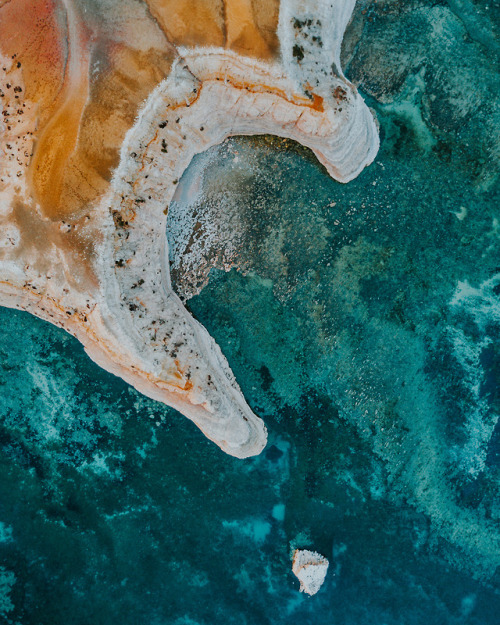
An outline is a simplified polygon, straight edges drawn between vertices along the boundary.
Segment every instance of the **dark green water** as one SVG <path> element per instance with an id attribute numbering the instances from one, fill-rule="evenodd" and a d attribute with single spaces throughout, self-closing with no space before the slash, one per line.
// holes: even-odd
<path id="1" fill-rule="evenodd" d="M 273 138 L 233 139 L 194 162 L 180 186 L 178 203 L 171 208 L 169 229 L 174 283 L 190 309 L 220 344 L 250 405 L 269 427 L 269 445 L 260 457 L 242 461 L 227 457 L 181 415 L 144 397 L 91 363 L 72 337 L 24 313 L 0 309 L 0 623 L 27 625 L 178 625 L 324 623 L 352 625 L 497 625 L 500 606 L 500 223 L 498 175 L 498 2 L 360 2 L 346 39 L 344 65 L 378 115 L 382 148 L 375 163 L 347 186 L 333 182 L 306 149 Z M 289 555 L 296 546 L 320 551 L 331 560 L 325 585 L 313 599 L 299 594 Z M 203 175 L 202 195 L 191 193 L 192 181 Z M 197 238 L 185 235 L 198 220 Z"/>

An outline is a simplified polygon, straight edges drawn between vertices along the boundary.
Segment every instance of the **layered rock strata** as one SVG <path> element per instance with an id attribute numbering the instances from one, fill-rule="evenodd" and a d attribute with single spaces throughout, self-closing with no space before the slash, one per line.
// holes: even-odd
<path id="1" fill-rule="evenodd" d="M 281 4 L 277 32 L 281 46 L 281 62 L 273 60 L 272 37 L 258 37 L 248 23 L 249 3 L 231 3 L 233 47 L 251 46 L 254 36 L 257 53 L 245 55 L 226 48 L 180 48 L 178 35 L 170 39 L 164 4 L 151 1 L 140 19 L 155 41 L 149 49 L 144 41 L 135 46 L 147 69 L 132 64 L 128 84 L 121 76 L 123 58 L 116 53 L 118 33 L 109 26 L 106 37 L 114 40 L 103 60 L 107 70 L 93 77 L 95 46 L 80 2 L 41 3 L 54 34 L 52 55 L 63 60 L 56 98 L 25 83 L 32 63 L 18 32 L 5 47 L 1 83 L 4 114 L 0 125 L 1 175 L 0 303 L 27 310 L 64 328 L 81 340 L 92 359 L 151 397 L 177 408 L 225 451 L 240 458 L 259 453 L 267 441 L 265 426 L 249 409 L 221 351 L 202 326 L 193 319 L 171 289 L 165 229 L 168 209 L 178 182 L 194 156 L 232 135 L 272 134 L 293 139 L 311 148 L 333 178 L 346 183 L 374 159 L 379 144 L 374 120 L 359 94 L 339 71 L 340 43 L 354 2 L 287 1 Z M 151 86 L 159 72 L 148 69 L 157 57 L 162 57 L 161 77 L 125 133 L 130 111 L 102 109 L 101 102 L 111 103 L 110 91 L 122 94 L 134 108 L 138 93 Z M 91 156 L 107 145 L 110 156 L 95 170 Z M 66 19 L 64 34 L 52 19 L 58 10 Z M 237 7 L 247 16 L 238 29 Z M 64 52 L 57 44 L 61 36 L 68 42 Z M 109 2 L 110 11 L 116 11 L 116 2 Z M 121 51 L 131 46 L 120 41 Z M 23 70 L 23 53 L 29 70 Z"/>

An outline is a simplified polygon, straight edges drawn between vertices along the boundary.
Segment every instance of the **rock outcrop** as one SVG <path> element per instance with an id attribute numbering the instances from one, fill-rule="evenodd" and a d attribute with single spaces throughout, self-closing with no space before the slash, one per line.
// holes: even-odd
<path id="1" fill-rule="evenodd" d="M 316 594 L 324 582 L 327 572 L 329 564 L 328 560 L 316 552 L 296 549 L 294 553 L 292 567 L 293 572 L 300 581 L 300 591 L 312 595 Z"/>
<path id="2" fill-rule="evenodd" d="M 95 16 L 83 0 L 36 0 L 29 15 L 21 12 L 26 0 L 0 5 L 0 83 L 3 111 L 0 127 L 1 174 L 0 179 L 0 303 L 25 310 L 64 328 L 77 337 L 95 362 L 126 380 L 146 395 L 177 408 L 225 451 L 240 458 L 259 453 L 267 442 L 264 423 L 251 412 L 222 353 L 205 329 L 191 317 L 171 288 L 165 231 L 168 208 L 179 180 L 194 155 L 236 134 L 272 134 L 290 138 L 310 147 L 333 178 L 347 183 L 374 159 L 379 145 L 374 119 L 354 86 L 345 79 L 339 67 L 340 43 L 353 6 L 353 0 L 329 2 L 290 0 L 281 4 L 279 19 L 273 3 L 257 12 L 259 2 L 227 1 L 228 28 L 219 28 L 220 15 L 214 9 L 212 34 L 193 48 L 198 31 L 168 11 L 169 1 L 127 2 L 108 1 Z M 36 75 L 37 59 L 52 59 L 41 67 L 42 75 Z M 277 59 L 276 43 L 281 44 L 281 60 Z M 27 29 L 18 30 L 21 16 Z M 168 14 L 172 15 L 172 31 L 168 25 Z M 213 42 L 224 47 L 206 47 Z"/>

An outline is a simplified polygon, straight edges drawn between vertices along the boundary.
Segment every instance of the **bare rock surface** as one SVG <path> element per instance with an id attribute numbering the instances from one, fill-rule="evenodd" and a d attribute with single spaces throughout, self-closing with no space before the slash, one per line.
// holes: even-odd
<path id="1" fill-rule="evenodd" d="M 296 549 L 294 553 L 292 567 L 293 572 L 300 581 L 300 591 L 312 595 L 316 594 L 324 582 L 327 572 L 329 564 L 328 560 L 317 552 Z"/>

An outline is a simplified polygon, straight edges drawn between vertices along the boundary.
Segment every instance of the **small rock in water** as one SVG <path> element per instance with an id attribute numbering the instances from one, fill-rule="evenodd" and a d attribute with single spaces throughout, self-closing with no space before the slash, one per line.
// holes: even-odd
<path id="1" fill-rule="evenodd" d="M 329 564 L 328 560 L 319 553 L 306 550 L 302 550 L 296 549 L 293 557 L 292 570 L 300 582 L 300 591 L 312 595 L 317 593 L 324 581 Z"/>

